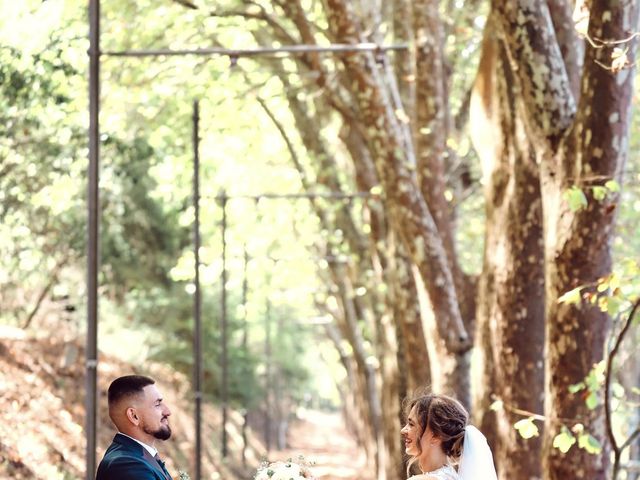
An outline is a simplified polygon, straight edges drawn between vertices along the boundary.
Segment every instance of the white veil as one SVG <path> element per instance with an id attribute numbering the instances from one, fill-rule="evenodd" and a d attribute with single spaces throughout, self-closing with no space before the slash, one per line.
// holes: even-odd
<path id="1" fill-rule="evenodd" d="M 458 471 L 459 480 L 497 480 L 497 476 L 493 461 L 492 453 L 485 437 L 475 426 L 468 425 L 465 430 L 465 434 L 463 447 L 463 451 Z"/>

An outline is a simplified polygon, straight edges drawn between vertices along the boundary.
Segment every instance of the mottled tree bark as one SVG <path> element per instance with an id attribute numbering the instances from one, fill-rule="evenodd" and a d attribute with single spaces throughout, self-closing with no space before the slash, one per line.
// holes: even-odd
<path id="1" fill-rule="evenodd" d="M 400 51 L 395 54 L 395 67 L 399 91 L 406 119 L 414 130 L 415 126 L 416 86 L 416 73 L 415 56 L 412 48 L 406 50 Z M 399 44 L 413 42 L 413 32 L 412 23 L 413 13 L 412 2 L 409 0 L 393 0 L 393 33 L 395 41 Z"/>
<path id="2" fill-rule="evenodd" d="M 580 80 L 584 58 L 584 43 L 577 35 L 575 22 L 573 18 L 572 3 L 564 0 L 547 0 L 549 11 L 556 37 L 564 63 L 569 83 L 570 88 L 574 98 L 574 104 L 579 100 Z"/>
<path id="3" fill-rule="evenodd" d="M 517 83 L 520 89 L 528 134 L 535 143 L 540 166 L 544 217 L 546 305 L 546 369 L 545 426 L 543 450 L 544 478 L 556 480 L 568 478 L 605 479 L 608 467 L 607 447 L 597 456 L 575 446 L 565 455 L 553 447 L 553 440 L 564 425 L 583 424 L 588 431 L 605 443 L 601 408 L 589 410 L 580 395 L 569 393 L 570 386 L 583 380 L 596 362 L 602 360 L 609 321 L 608 316 L 593 305 L 562 305 L 557 301 L 562 294 L 580 285 L 590 285 L 611 271 L 610 245 L 617 197 L 598 202 L 593 195 L 593 187 L 620 177 L 626 154 L 633 74 L 629 68 L 617 73 L 610 71 L 612 47 L 606 45 L 588 46 L 581 78 L 578 109 L 572 90 L 571 70 L 575 64 L 559 46 L 558 41 L 566 42 L 566 29 L 561 29 L 563 15 L 557 11 L 557 2 L 552 2 L 553 23 L 546 3 L 519 0 L 514 2 L 498 1 L 494 2 Z M 622 39 L 636 28 L 636 14 L 630 5 L 620 2 L 594 1 L 590 3 L 589 36 L 593 39 Z M 588 206 L 578 211 L 571 211 L 562 194 L 572 186 L 580 187 L 587 196 Z M 553 24 L 560 30 L 556 37 Z M 628 55 L 632 62 L 632 48 Z"/>
<path id="4" fill-rule="evenodd" d="M 479 299 L 481 329 L 477 345 L 485 349 L 482 376 L 489 384 L 493 391 L 484 390 L 479 416 L 480 424 L 486 427 L 493 419 L 496 423 L 486 429 L 492 440 L 496 462 L 502 478 L 534 479 L 540 477 L 540 437 L 524 441 L 512 425 L 523 417 L 514 413 L 513 409 L 541 413 L 543 407 L 544 283 L 544 256 L 539 173 L 533 144 L 527 134 L 518 104 L 519 100 L 503 46 L 488 28 L 485 32 L 482 58 L 474 92 L 472 115 L 473 123 L 491 129 L 494 142 L 486 138 L 482 129 L 472 134 L 476 148 L 481 158 L 485 180 L 486 224 L 484 261 Z M 501 399 L 505 407 L 492 413 L 487 408 L 492 399 Z"/>
<path id="5" fill-rule="evenodd" d="M 611 65 L 612 46 L 597 48 L 587 45 L 577 118 L 557 156 L 543 161 L 542 180 L 545 215 L 547 277 L 547 336 L 546 351 L 547 393 L 545 405 L 546 422 L 543 454 L 545 478 L 552 480 L 567 478 L 606 479 L 609 466 L 608 449 L 604 433 L 604 421 L 601 408 L 589 410 L 580 395 L 571 394 L 568 387 L 583 380 L 594 365 L 604 358 L 605 341 L 609 330 L 609 316 L 594 305 L 568 305 L 558 303 L 558 298 L 564 293 L 580 285 L 589 285 L 611 272 L 611 241 L 618 197 L 614 195 L 601 202 L 594 198 L 592 187 L 604 185 L 610 179 L 620 180 L 626 157 L 634 71 L 629 68 L 614 73 L 605 66 Z M 637 26 L 637 12 L 630 4 L 595 1 L 590 6 L 589 37 L 597 39 L 625 39 Z M 553 438 L 559 433 L 562 425 L 572 426 L 581 422 L 586 429 L 603 443 L 604 451 L 597 456 L 575 446 L 565 455 L 552 447 Z M 572 212 L 561 199 L 562 192 L 574 184 L 584 190 L 588 200 L 587 208 Z M 629 61 L 633 61 L 634 47 L 629 50 Z"/>
<path id="6" fill-rule="evenodd" d="M 496 20 L 503 36 L 514 74 L 521 89 L 520 95 L 526 107 L 528 126 L 537 138 L 544 139 L 555 147 L 572 124 L 575 114 L 575 102 L 566 68 L 553 26 L 547 2 L 528 0 L 493 0 L 493 7 Z"/>

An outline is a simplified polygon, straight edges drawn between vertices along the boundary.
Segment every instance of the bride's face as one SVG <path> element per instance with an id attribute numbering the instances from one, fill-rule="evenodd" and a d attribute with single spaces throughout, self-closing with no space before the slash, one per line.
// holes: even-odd
<path id="1" fill-rule="evenodd" d="M 411 456 L 418 456 L 421 452 L 422 428 L 420 427 L 414 407 L 411 410 L 408 417 L 406 425 L 401 430 L 401 434 L 404 439 L 405 445 L 405 452 Z"/>
<path id="2" fill-rule="evenodd" d="M 424 432 L 418 420 L 414 406 L 410 412 L 407 420 L 407 424 L 402 428 L 401 433 L 404 439 L 405 445 L 405 453 L 413 457 L 422 457 L 429 456 L 434 448 L 439 447 L 439 441 L 428 428 Z"/>

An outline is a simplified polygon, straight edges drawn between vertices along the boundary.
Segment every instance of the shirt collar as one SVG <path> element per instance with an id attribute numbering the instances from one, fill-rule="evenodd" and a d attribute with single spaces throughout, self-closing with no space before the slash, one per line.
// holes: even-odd
<path id="1" fill-rule="evenodd" d="M 154 457 L 156 456 L 158 452 L 155 448 L 140 441 L 132 437 L 121 432 L 118 432 L 118 434 L 122 435 L 129 438 L 133 440 L 139 444 L 144 448 Z"/>

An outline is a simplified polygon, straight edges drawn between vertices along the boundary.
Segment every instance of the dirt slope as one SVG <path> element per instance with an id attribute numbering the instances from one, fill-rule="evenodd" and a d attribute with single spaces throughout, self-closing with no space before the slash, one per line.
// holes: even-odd
<path id="1" fill-rule="evenodd" d="M 85 388 L 83 347 L 80 343 L 28 338 L 20 331 L 0 328 L 0 479 L 34 479 L 61 480 L 84 479 L 85 459 L 84 414 Z M 99 365 L 99 411 L 97 460 L 101 459 L 115 432 L 107 416 L 106 390 L 110 381 L 120 375 L 134 373 L 149 375 L 155 378 L 172 412 L 172 439 L 156 445 L 175 479 L 179 470 L 192 471 L 194 428 L 188 379 L 162 365 L 133 366 L 112 357 L 101 355 Z M 323 480 L 368 480 L 372 478 L 366 465 L 361 450 L 348 435 L 338 414 L 329 414 L 309 411 L 291 423 L 288 438 L 289 450 L 272 452 L 267 456 L 271 460 L 294 458 L 300 455 L 315 463 L 313 473 Z M 241 415 L 231 410 L 228 434 L 230 455 L 223 462 L 220 457 L 220 413 L 208 404 L 204 408 L 203 443 L 203 478 L 215 480 L 251 479 L 258 464 L 267 457 L 262 443 L 250 432 L 246 469 L 241 466 Z"/>
<path id="2" fill-rule="evenodd" d="M 7 336 L 5 328 L 0 338 L 0 479 L 84 479 L 85 460 L 84 411 L 85 394 L 83 355 L 83 347 L 76 343 L 22 338 L 18 335 Z M 155 378 L 173 412 L 171 418 L 173 433 L 171 440 L 158 444 L 161 455 L 167 459 L 167 465 L 171 473 L 192 470 L 193 425 L 187 379 L 161 365 L 145 365 L 144 369 L 101 355 L 99 366 L 99 381 L 98 462 L 115 433 L 107 415 L 106 390 L 110 381 L 119 375 L 133 373 L 147 374 Z M 203 472 L 206 478 L 250 478 L 253 470 L 263 456 L 262 446 L 251 437 L 252 448 L 248 453 L 249 466 L 243 470 L 238 459 L 232 457 L 223 462 L 219 460 L 218 445 L 220 417 L 218 411 L 208 406 L 204 410 L 205 423 L 203 427 Z M 239 451 L 236 438 L 232 435 L 230 439 L 230 451 Z M 236 413 L 231 413 L 231 430 L 240 419 Z"/>

